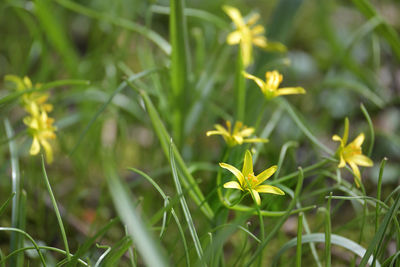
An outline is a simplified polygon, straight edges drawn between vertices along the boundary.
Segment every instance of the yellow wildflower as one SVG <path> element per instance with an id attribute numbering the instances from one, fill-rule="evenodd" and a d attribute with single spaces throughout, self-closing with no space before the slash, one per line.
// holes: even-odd
<path id="1" fill-rule="evenodd" d="M 33 141 L 30 150 L 30 155 L 37 155 L 40 151 L 42 145 L 46 154 L 46 158 L 49 164 L 53 161 L 53 157 L 52 148 L 49 143 L 47 139 L 55 139 L 56 135 L 55 134 L 56 127 L 53 126 L 54 119 L 50 118 L 45 111 L 41 111 L 40 114 L 25 117 L 23 121 L 29 128 L 29 133 L 33 136 Z"/>
<path id="2" fill-rule="evenodd" d="M 219 124 L 213 125 L 217 130 L 209 131 L 205 134 L 208 136 L 215 135 L 221 135 L 227 144 L 229 146 L 242 145 L 240 144 L 247 143 L 268 142 L 268 139 L 258 138 L 247 138 L 254 133 L 255 129 L 251 127 L 246 127 L 242 122 L 238 121 L 235 124 L 232 132 L 231 122 L 226 120 L 226 128 Z"/>
<path id="3" fill-rule="evenodd" d="M 260 25 L 256 25 L 252 27 L 256 22 L 260 16 L 259 14 L 254 14 L 245 22 L 239 10 L 231 6 L 225 5 L 223 9 L 227 15 L 231 18 L 237 29 L 231 33 L 227 37 L 227 44 L 232 45 L 240 44 L 241 54 L 244 66 L 247 67 L 251 63 L 252 59 L 252 48 L 253 44 L 264 49 L 284 51 L 287 49 L 283 44 L 276 42 L 268 42 L 266 37 L 262 35 L 265 31 L 264 27 Z"/>
<path id="4" fill-rule="evenodd" d="M 51 104 L 47 104 L 48 94 L 33 91 L 28 93 L 23 94 L 21 99 L 26 112 L 30 114 L 23 119 L 24 123 L 29 127 L 28 132 L 33 136 L 33 141 L 30 150 L 30 155 L 35 155 L 39 153 L 42 145 L 45 151 L 48 163 L 53 162 L 53 156 L 52 149 L 48 141 L 49 139 L 53 139 L 56 137 L 55 133 L 56 127 L 53 126 L 54 119 L 50 118 L 47 113 L 51 111 L 53 107 Z M 33 86 L 31 80 L 27 77 L 21 78 L 14 75 L 6 75 L 5 80 L 15 83 L 17 91 L 21 91 L 40 88 L 40 83 Z"/>
<path id="5" fill-rule="evenodd" d="M 249 191 L 257 205 L 260 205 L 261 201 L 260 198 L 259 193 L 268 193 L 280 195 L 284 195 L 285 194 L 282 190 L 277 187 L 269 185 L 260 185 L 277 171 L 277 166 L 275 165 L 267 169 L 258 175 L 256 176 L 254 175 L 252 158 L 251 154 L 248 149 L 245 154 L 244 162 L 242 172 L 233 166 L 225 163 L 218 164 L 223 168 L 228 170 L 236 177 L 238 181 L 231 181 L 224 184 L 224 188 L 238 189 L 242 191 Z"/>
<path id="6" fill-rule="evenodd" d="M 342 168 L 346 166 L 346 163 L 348 163 L 352 169 L 355 175 L 355 182 L 358 188 L 360 187 L 361 177 L 359 169 L 357 165 L 362 166 L 369 167 L 373 166 L 373 161 L 366 156 L 362 154 L 361 146 L 365 138 L 364 133 L 359 134 L 352 142 L 346 145 L 348 139 L 349 127 L 349 121 L 346 117 L 345 122 L 344 134 L 342 138 L 337 135 L 332 136 L 332 140 L 340 142 L 340 145 L 336 153 L 340 156 L 340 161 L 338 167 Z"/>
<path id="7" fill-rule="evenodd" d="M 245 72 L 243 72 L 243 75 L 248 79 L 250 79 L 254 81 L 261 89 L 261 90 L 267 99 L 269 99 L 282 95 L 301 94 L 305 94 L 306 92 L 304 88 L 300 87 L 291 87 L 279 88 L 280 83 L 281 84 L 283 77 L 278 71 L 275 70 L 270 72 L 266 72 L 266 78 L 265 82 L 261 79 Z"/>

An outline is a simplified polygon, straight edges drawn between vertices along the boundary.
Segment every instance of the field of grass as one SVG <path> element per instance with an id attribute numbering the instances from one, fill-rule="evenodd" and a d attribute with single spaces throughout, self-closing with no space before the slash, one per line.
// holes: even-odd
<path id="1" fill-rule="evenodd" d="M 399 1 L 279 0 L 270 1 L 152 0 L 81 1 L 71 0 L 3 0 L 0 7 L 0 266 L 330 266 L 400 266 L 400 5 Z"/>

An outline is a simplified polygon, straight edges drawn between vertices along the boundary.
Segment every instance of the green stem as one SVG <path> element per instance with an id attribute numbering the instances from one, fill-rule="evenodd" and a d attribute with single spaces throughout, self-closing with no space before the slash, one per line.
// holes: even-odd
<path id="1" fill-rule="evenodd" d="M 303 212 L 300 212 L 298 218 L 297 238 L 296 259 L 296 267 L 301 267 L 302 248 L 302 240 L 303 222 Z"/>
<path id="2" fill-rule="evenodd" d="M 245 104 L 246 100 L 245 83 L 245 79 L 243 75 L 244 68 L 241 54 L 241 50 L 239 47 L 238 52 L 238 54 L 236 67 L 235 78 L 236 99 L 237 105 L 236 103 L 237 108 L 236 113 L 237 111 L 236 118 L 239 121 L 244 122 L 245 116 Z"/>
<path id="3" fill-rule="evenodd" d="M 43 154 L 42 156 L 42 169 L 45 182 L 47 189 L 51 199 L 54 210 L 55 211 L 58 222 L 63 240 L 67 257 L 67 258 L 69 262 L 71 258 L 67 239 L 65 231 L 61 217 L 56 200 L 52 191 L 48 178 L 45 168 L 45 164 Z"/>

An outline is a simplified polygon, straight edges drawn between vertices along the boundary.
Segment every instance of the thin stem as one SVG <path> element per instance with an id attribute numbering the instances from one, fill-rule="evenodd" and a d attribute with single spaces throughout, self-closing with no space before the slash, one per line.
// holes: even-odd
<path id="1" fill-rule="evenodd" d="M 68 261 L 72 260 L 71 259 L 68 243 L 65 231 L 61 217 L 57 204 L 56 200 L 52 191 L 48 178 L 45 168 L 44 158 L 42 154 L 42 169 L 45 182 L 48 191 L 51 199 L 54 210 L 55 211 L 58 222 L 63 240 L 65 248 Z"/>

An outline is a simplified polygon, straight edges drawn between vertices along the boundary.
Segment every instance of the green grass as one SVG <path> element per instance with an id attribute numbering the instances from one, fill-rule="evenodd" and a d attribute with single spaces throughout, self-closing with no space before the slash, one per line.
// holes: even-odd
<path id="1" fill-rule="evenodd" d="M 400 189 L 399 185 L 400 161 L 400 99 L 398 75 L 400 51 L 399 3 L 395 1 L 306 1 L 302 0 L 250 1 L 142 1 L 5 0 L 0 3 L 0 152 L 0 266 L 367 266 L 400 266 Z M 281 41 L 287 48 L 285 53 L 253 47 L 253 63 L 244 67 L 239 46 L 227 45 L 226 38 L 236 27 L 221 7 L 228 4 L 238 8 L 246 21 L 254 12 L 262 15 L 257 22 L 266 28 L 265 36 L 274 45 Z M 54 163 L 47 164 L 43 149 L 36 155 L 29 155 L 33 133 L 24 120 L 30 110 L 24 102 L 31 93 L 48 94 L 53 110 L 47 114 L 55 120 L 56 138 L 49 141 L 54 153 Z M 254 192 L 223 188 L 225 183 L 236 180 L 231 173 L 220 168 L 218 163 L 225 162 L 238 168 L 242 166 L 246 149 L 253 153 L 254 173 L 260 173 L 269 166 L 278 165 L 278 170 L 264 183 L 279 187 L 286 195 L 261 194 L 261 206 L 254 205 Z M 339 168 L 339 144 L 331 139 L 334 134 L 343 136 L 345 117 L 350 120 L 349 143 L 363 131 L 365 138 L 361 151 L 374 161 L 373 168 L 360 167 L 362 186 L 356 187 L 352 167 Z M 205 136 L 215 125 L 227 122 L 241 121 L 254 129 L 254 136 L 270 139 L 268 143 L 245 143 L 229 148 L 220 135 Z M 244 78 L 243 70 L 264 80 L 266 71 L 277 70 L 284 75 L 281 87 L 305 87 L 306 95 L 289 95 L 267 100 L 256 84 Z M 27 76 L 41 88 L 27 88 L 18 91 L 3 78 L 8 75 Z"/>

